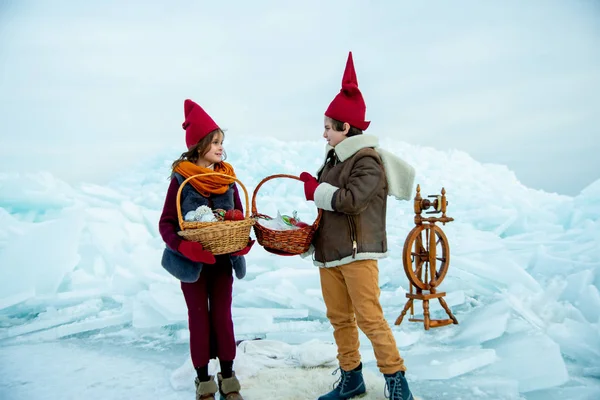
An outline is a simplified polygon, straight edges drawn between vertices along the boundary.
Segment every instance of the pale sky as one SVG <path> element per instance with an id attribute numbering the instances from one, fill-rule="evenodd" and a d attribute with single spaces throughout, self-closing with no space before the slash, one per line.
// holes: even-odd
<path id="1" fill-rule="evenodd" d="M 507 165 L 526 186 L 572 195 L 600 177 L 600 2 L 591 0 L 473 1 L 351 1 L 347 0 L 267 1 L 32 1 L 0 1 L 0 172 L 47 170 L 70 182 L 103 182 L 119 174 L 132 162 L 180 144 L 183 152 L 183 100 L 190 97 L 202 105 L 228 133 L 227 140 L 236 140 L 246 135 L 299 140 L 320 140 L 324 110 L 339 90 L 348 50 L 353 52 L 359 84 L 367 104 L 367 118 L 373 122 L 366 133 L 442 149 L 462 149 L 479 161 Z"/>

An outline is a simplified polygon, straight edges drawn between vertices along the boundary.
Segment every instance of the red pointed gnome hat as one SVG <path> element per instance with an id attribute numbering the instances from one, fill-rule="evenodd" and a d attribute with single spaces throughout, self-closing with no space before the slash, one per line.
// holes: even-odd
<path id="1" fill-rule="evenodd" d="M 325 116 L 342 122 L 346 122 L 355 127 L 364 131 L 370 126 L 370 121 L 365 121 L 366 111 L 366 105 L 359 89 L 351 51 L 349 53 L 342 81 L 342 87 L 340 91 L 333 100 L 326 111 Z"/>
<path id="2" fill-rule="evenodd" d="M 184 112 L 185 120 L 182 125 L 182 127 L 186 132 L 186 144 L 188 149 L 195 145 L 209 133 L 220 128 L 209 115 L 196 103 L 190 99 L 186 99 L 184 103 Z"/>

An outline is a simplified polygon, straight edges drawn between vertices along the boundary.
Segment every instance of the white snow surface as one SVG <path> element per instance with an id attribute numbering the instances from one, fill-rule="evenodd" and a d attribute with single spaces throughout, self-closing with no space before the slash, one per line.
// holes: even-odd
<path id="1" fill-rule="evenodd" d="M 407 321 L 393 325 L 407 300 L 408 282 L 402 267 L 401 253 L 407 233 L 413 228 L 413 203 L 388 199 L 388 237 L 389 257 L 380 261 L 381 302 L 408 369 L 407 374 L 413 393 L 422 399 L 599 399 L 600 391 L 600 179 L 572 198 L 526 188 L 505 166 L 479 164 L 466 153 L 413 146 L 403 142 L 382 140 L 381 145 L 414 165 L 423 196 L 438 194 L 443 186 L 448 193 L 448 215 L 456 220 L 443 226 L 451 247 L 450 270 L 441 287 L 459 324 L 424 331 L 422 324 Z M 178 282 L 159 265 L 164 244 L 157 229 L 172 161 L 181 154 L 174 148 L 140 163 L 105 186 L 86 184 L 71 186 L 43 171 L 36 174 L 0 173 L 0 399 L 194 399 L 193 372 L 188 349 L 187 312 Z M 312 399 L 332 388 L 337 360 L 331 327 L 325 315 L 317 269 L 308 258 L 274 256 L 256 245 L 247 257 L 248 276 L 234 282 L 233 314 L 236 334 L 240 342 L 235 365 L 246 399 Z M 297 176 L 303 171 L 315 172 L 322 160 L 324 145 L 321 141 L 288 142 L 250 138 L 242 143 L 226 143 L 229 159 L 250 195 L 263 177 L 283 173 Z M 305 201 L 301 182 L 277 178 L 262 186 L 256 199 L 257 211 L 273 216 L 297 211 L 301 221 L 312 222 L 316 216 L 315 203 Z M 384 399 L 384 383 L 368 340 L 361 332 L 361 349 L 370 399 Z M 433 317 L 445 317 L 442 308 L 432 302 Z M 421 302 L 415 302 L 415 315 L 422 314 Z"/>

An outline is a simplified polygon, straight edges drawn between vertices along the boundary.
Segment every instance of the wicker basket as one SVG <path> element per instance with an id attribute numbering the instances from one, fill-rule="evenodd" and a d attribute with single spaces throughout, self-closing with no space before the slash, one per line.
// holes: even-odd
<path id="1" fill-rule="evenodd" d="M 232 178 L 242 187 L 245 197 L 245 219 L 237 221 L 224 221 L 210 222 L 184 221 L 181 209 L 181 192 L 184 185 L 191 179 L 218 175 L 227 177 L 231 176 L 215 172 L 190 176 L 179 187 L 177 195 L 177 209 L 179 224 L 181 229 L 178 234 L 188 240 L 201 243 L 204 248 L 215 255 L 228 254 L 241 250 L 247 245 L 252 225 L 254 225 L 255 220 L 249 217 L 248 194 L 244 185 L 238 179 Z"/>
<path id="2" fill-rule="evenodd" d="M 274 230 L 263 226 L 257 221 L 254 226 L 254 230 L 258 243 L 262 246 L 268 248 L 285 252 L 291 254 L 301 254 L 308 251 L 314 234 L 318 227 L 323 212 L 319 208 L 317 217 L 313 224 L 293 230 Z M 257 212 L 256 203 L 256 198 L 258 191 L 263 184 L 268 181 L 277 178 L 285 178 L 294 179 L 300 181 L 300 178 L 292 175 L 280 174 L 265 177 L 258 185 L 253 192 L 252 203 L 252 217 L 256 219 L 262 217 L 272 218 L 267 215 L 261 214 Z"/>

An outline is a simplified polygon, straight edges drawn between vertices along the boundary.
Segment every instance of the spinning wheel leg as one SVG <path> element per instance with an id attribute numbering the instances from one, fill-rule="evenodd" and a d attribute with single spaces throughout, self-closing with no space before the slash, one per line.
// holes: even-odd
<path id="1" fill-rule="evenodd" d="M 409 299 L 405 305 L 404 309 L 396 320 L 395 323 L 395 325 L 400 325 L 409 308 L 413 305 L 413 299 Z"/>
<path id="2" fill-rule="evenodd" d="M 430 326 L 430 321 L 429 304 L 429 300 L 425 299 L 423 300 L 424 316 L 424 326 L 425 330 L 429 330 Z"/>
<path id="3" fill-rule="evenodd" d="M 439 297 L 438 300 L 439 300 L 442 307 L 443 307 L 447 314 L 452 320 L 454 324 L 458 324 L 458 321 L 454 315 L 453 315 L 444 299 L 441 297 Z"/>

